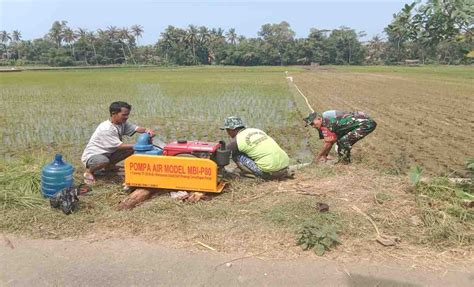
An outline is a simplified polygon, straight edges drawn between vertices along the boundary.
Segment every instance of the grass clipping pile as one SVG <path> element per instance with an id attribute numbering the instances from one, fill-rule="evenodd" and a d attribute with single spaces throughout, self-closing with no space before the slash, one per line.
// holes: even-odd
<path id="1" fill-rule="evenodd" d="M 36 208 L 41 206 L 45 203 L 40 193 L 40 176 L 41 164 L 35 164 L 33 160 L 26 159 L 19 162 L 0 162 L 0 205 L 2 206 L 2 210 L 24 208 Z"/>
<path id="2" fill-rule="evenodd" d="M 1 232 L 20 234 L 43 238 L 92 237 L 98 239 L 109 238 L 139 237 L 168 244 L 176 247 L 209 246 L 217 251 L 230 252 L 263 253 L 274 258 L 286 258 L 307 255 L 301 248 L 312 249 L 318 254 L 337 259 L 369 258 L 373 260 L 384 260 L 388 258 L 436 261 L 440 262 L 458 260 L 465 262 L 472 255 L 474 215 L 472 207 L 466 206 L 458 195 L 472 196 L 472 181 L 461 183 L 453 183 L 446 179 L 412 183 L 405 176 L 385 175 L 377 171 L 365 169 L 362 165 L 311 166 L 299 171 L 294 180 L 269 182 L 241 179 L 231 182 L 222 194 L 212 196 L 210 201 L 191 203 L 173 199 L 166 193 L 160 193 L 132 210 L 125 212 L 117 210 L 118 205 L 128 196 L 121 191 L 120 177 L 109 181 L 99 181 L 90 195 L 81 197 L 78 211 L 68 216 L 50 208 L 47 200 L 42 199 L 39 190 L 39 165 L 32 163 L 15 163 L 16 169 L 2 165 L 1 186 L 2 219 L 0 226 Z M 329 212 L 319 212 L 317 204 L 322 202 L 329 205 Z M 380 244 L 381 239 L 394 239 L 395 244 Z M 26 184 L 18 184 L 20 175 L 25 178 Z"/>

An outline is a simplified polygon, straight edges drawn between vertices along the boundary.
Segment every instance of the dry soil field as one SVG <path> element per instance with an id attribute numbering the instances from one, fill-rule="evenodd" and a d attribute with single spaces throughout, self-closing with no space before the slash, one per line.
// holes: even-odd
<path id="1" fill-rule="evenodd" d="M 301 91 L 307 96 L 312 107 L 318 111 L 334 109 L 341 110 L 354 110 L 366 112 L 374 118 L 378 124 L 376 131 L 364 140 L 357 144 L 353 154 L 356 160 L 388 168 L 393 173 L 405 172 L 411 165 L 420 165 L 432 174 L 449 174 L 456 170 L 462 169 L 467 158 L 474 156 L 473 141 L 474 131 L 474 69 L 469 67 L 346 67 L 344 68 L 325 68 L 290 74 Z"/>

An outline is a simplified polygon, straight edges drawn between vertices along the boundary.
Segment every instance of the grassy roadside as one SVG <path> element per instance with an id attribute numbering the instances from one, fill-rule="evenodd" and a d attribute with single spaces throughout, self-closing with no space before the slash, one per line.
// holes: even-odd
<path id="1" fill-rule="evenodd" d="M 37 238 L 113 238 L 137 237 L 160 242 L 173 246 L 191 246 L 201 242 L 223 252 L 265 252 L 277 257 L 292 257 L 306 254 L 296 244 L 297 235 L 307 224 L 326 227 L 339 233 L 342 244 L 326 254 L 332 258 L 344 257 L 373 256 L 381 258 L 389 254 L 402 258 L 412 256 L 414 251 L 429 254 L 463 252 L 456 259 L 469 258 L 474 240 L 474 222 L 473 211 L 456 205 L 456 196 L 449 193 L 431 193 L 423 184 L 415 188 L 404 178 L 384 175 L 358 165 L 348 166 L 312 166 L 298 172 L 295 180 L 279 182 L 266 182 L 247 180 L 238 180 L 231 183 L 221 195 L 212 196 L 211 200 L 191 204 L 173 200 L 166 191 L 131 211 L 117 211 L 118 203 L 127 195 L 120 191 L 121 178 L 117 176 L 101 180 L 91 195 L 82 197 L 79 212 L 68 216 L 50 208 L 48 202 L 39 195 L 36 184 L 27 184 L 26 180 L 20 184 L 31 187 L 19 193 L 18 201 L 30 201 L 34 204 L 14 204 L 5 201 L 5 187 L 18 188 L 18 181 L 6 181 L 4 176 L 24 170 L 33 171 L 38 175 L 40 165 L 30 161 L 14 170 L 1 167 L 2 176 L 0 198 L 2 219 L 0 231 Z M 368 220 L 354 211 L 354 206 L 364 211 L 375 223 L 383 234 L 401 237 L 401 243 L 393 247 L 383 247 L 374 241 L 375 232 Z M 320 213 L 315 210 L 317 202 L 327 203 L 330 207 L 329 213 Z M 460 188 L 472 194 L 472 185 L 462 187 L 444 182 L 445 189 Z M 33 183 L 37 182 L 37 178 L 27 181 Z M 459 208 L 453 213 L 453 205 Z"/>

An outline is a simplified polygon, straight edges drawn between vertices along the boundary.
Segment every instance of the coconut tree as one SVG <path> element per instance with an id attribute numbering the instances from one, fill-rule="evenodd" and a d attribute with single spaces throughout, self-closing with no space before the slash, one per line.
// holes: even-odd
<path id="1" fill-rule="evenodd" d="M 202 27 L 199 27 L 198 38 L 198 43 L 203 46 L 204 46 L 209 42 L 210 38 L 210 32 L 208 28 L 204 26 L 200 26 Z"/>
<path id="2" fill-rule="evenodd" d="M 14 30 L 11 35 L 11 40 L 17 52 L 18 58 L 21 58 L 19 46 L 19 42 L 21 41 L 22 36 L 20 31 L 16 30 Z"/>
<path id="3" fill-rule="evenodd" d="M 11 38 L 13 42 L 18 42 L 20 41 L 22 37 L 21 32 L 17 31 L 19 30 L 14 30 L 11 35 Z"/>
<path id="4" fill-rule="evenodd" d="M 230 28 L 228 32 L 226 33 L 227 39 L 228 40 L 230 44 L 234 45 L 236 44 L 237 36 L 235 28 Z"/>
<path id="5" fill-rule="evenodd" d="M 76 34 L 78 41 L 85 43 L 86 43 L 86 50 L 84 54 L 84 60 L 86 65 L 88 65 L 87 56 L 87 42 L 88 44 L 87 35 L 88 34 L 87 29 L 83 28 L 78 28 L 78 31 L 77 29 Z"/>
<path id="6" fill-rule="evenodd" d="M 179 34 L 176 28 L 172 26 L 168 26 L 165 30 L 165 31 L 161 33 L 161 38 L 158 43 L 161 48 L 165 51 L 165 58 L 167 62 L 169 59 L 169 53 L 178 46 L 180 41 Z"/>
<path id="7" fill-rule="evenodd" d="M 5 47 L 7 59 L 9 58 L 8 45 L 7 45 L 9 41 L 13 40 L 12 39 L 10 35 L 7 31 L 4 30 L 0 32 L 0 41 Z"/>
<path id="8" fill-rule="evenodd" d="M 49 37 L 56 43 L 58 48 L 61 46 L 61 43 L 63 39 L 63 32 L 64 30 L 67 26 L 67 21 L 55 21 L 49 31 Z"/>
<path id="9" fill-rule="evenodd" d="M 8 41 L 12 40 L 10 35 L 7 31 L 3 30 L 4 31 L 0 31 L 0 41 L 4 44 L 8 43 Z"/>
<path id="10" fill-rule="evenodd" d="M 198 42 L 198 29 L 193 25 L 189 25 L 187 31 L 185 38 L 185 42 L 191 47 L 192 51 L 193 58 L 193 62 L 197 61 L 196 60 L 196 46 Z"/>
<path id="11" fill-rule="evenodd" d="M 126 42 L 129 36 L 129 32 L 127 28 L 122 28 L 117 30 L 117 40 L 120 44 L 122 49 L 123 55 L 125 62 L 127 62 L 127 58 L 124 45 L 126 45 L 128 48 L 128 44 Z M 130 49 L 129 50 L 130 52 Z"/>
<path id="12" fill-rule="evenodd" d="M 86 40 L 90 43 L 94 53 L 95 62 L 96 66 L 98 63 L 97 58 L 97 54 L 95 46 L 96 41 L 97 41 L 94 31 L 91 31 L 86 33 Z"/>
<path id="13" fill-rule="evenodd" d="M 131 32 L 135 37 L 137 41 L 137 46 L 139 45 L 138 41 L 139 39 L 142 35 L 144 31 L 143 28 L 143 26 L 139 25 L 132 25 L 130 29 Z"/>
<path id="14" fill-rule="evenodd" d="M 75 61 L 76 58 L 75 56 L 74 43 L 77 38 L 76 34 L 75 33 L 71 28 L 67 27 L 63 30 L 63 36 L 65 43 L 69 44 L 71 46 L 72 54 Z"/>
<path id="15" fill-rule="evenodd" d="M 135 65 L 136 63 L 136 62 L 131 50 L 130 45 L 131 47 L 131 43 L 135 41 L 135 37 L 131 34 L 132 32 L 126 28 L 123 28 L 119 30 L 119 38 L 127 47 L 131 58 Z"/>
<path id="16" fill-rule="evenodd" d="M 108 26 L 106 31 L 105 31 L 107 35 L 109 40 L 113 42 L 113 41 L 117 40 L 118 32 L 118 28 L 115 26 Z"/>

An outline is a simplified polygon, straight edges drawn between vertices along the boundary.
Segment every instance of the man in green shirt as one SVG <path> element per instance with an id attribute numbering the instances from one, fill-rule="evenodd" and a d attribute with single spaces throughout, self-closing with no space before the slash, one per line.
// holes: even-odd
<path id="1" fill-rule="evenodd" d="M 363 112 L 353 112 L 333 111 L 329 115 L 327 112 L 320 114 L 315 112 L 311 113 L 304 119 L 306 126 L 311 126 L 318 130 L 321 139 L 324 139 L 324 146 L 318 153 L 316 157 L 316 162 L 325 162 L 328 158 L 328 154 L 333 144 L 337 142 L 337 150 L 340 160 L 348 163 L 351 161 L 350 154 L 352 147 L 355 143 L 374 131 L 377 125 L 376 122 Z"/>
<path id="2" fill-rule="evenodd" d="M 289 157 L 271 137 L 261 130 L 254 128 L 246 128 L 241 118 L 233 116 L 225 118 L 224 125 L 220 130 L 226 130 L 231 139 L 227 147 L 231 151 L 233 160 L 237 164 L 239 168 L 245 172 L 250 172 L 256 176 L 267 180 L 272 179 L 284 178 L 289 176 Z"/>

